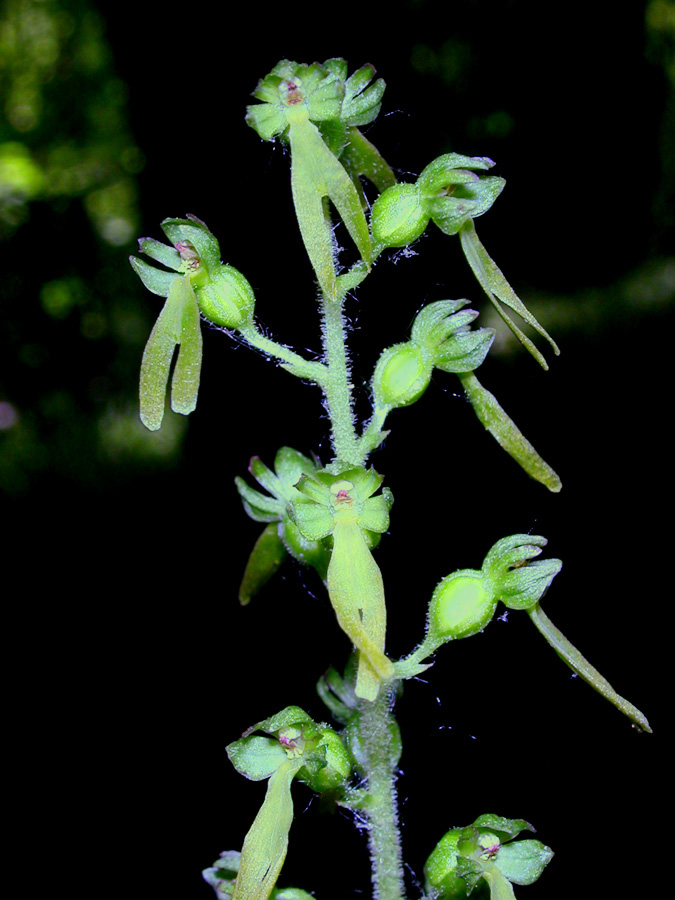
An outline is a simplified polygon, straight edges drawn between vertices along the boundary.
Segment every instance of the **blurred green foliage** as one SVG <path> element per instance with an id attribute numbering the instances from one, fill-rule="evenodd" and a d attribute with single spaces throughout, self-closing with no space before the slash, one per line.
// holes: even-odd
<path id="1" fill-rule="evenodd" d="M 178 446 L 178 431 L 170 429 L 158 441 L 148 442 L 137 418 L 135 381 L 139 355 L 147 330 L 143 307 L 135 302 L 125 256 L 138 232 L 140 221 L 136 176 L 143 166 L 143 157 L 130 132 L 127 109 L 127 86 L 115 74 L 101 16 L 86 0 L 3 0 L 0 10 L 0 237 L 3 260 L 0 282 L 3 369 L 0 378 L 0 488 L 15 495 L 29 489 L 40 474 L 56 474 L 79 483 L 98 484 L 115 460 L 164 459 Z"/>

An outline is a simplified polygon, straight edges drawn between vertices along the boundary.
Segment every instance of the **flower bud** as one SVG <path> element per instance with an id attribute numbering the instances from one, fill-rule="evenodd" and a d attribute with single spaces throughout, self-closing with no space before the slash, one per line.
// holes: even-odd
<path id="1" fill-rule="evenodd" d="M 373 205 L 371 223 L 374 242 L 381 247 L 405 247 L 420 237 L 426 228 L 429 218 L 422 207 L 420 199 L 420 190 L 417 185 L 403 183 L 394 185 L 383 192 Z"/>
<path id="2" fill-rule="evenodd" d="M 421 349 L 410 342 L 395 345 L 384 350 L 377 364 L 372 379 L 372 386 L 376 405 L 392 408 L 407 406 L 415 402 L 424 392 L 429 384 L 433 367 L 426 359 Z"/>
<path id="3" fill-rule="evenodd" d="M 481 573 L 475 570 L 459 570 L 444 578 L 435 588 L 430 604 L 428 638 L 438 646 L 447 641 L 471 636 L 483 630 L 493 617 L 497 604 L 497 598 L 491 593 Z"/>
<path id="4" fill-rule="evenodd" d="M 251 320 L 255 302 L 254 293 L 248 281 L 240 272 L 230 265 L 222 265 L 201 285 L 196 288 L 198 304 L 203 315 L 215 325 L 231 329 L 237 329 Z"/>

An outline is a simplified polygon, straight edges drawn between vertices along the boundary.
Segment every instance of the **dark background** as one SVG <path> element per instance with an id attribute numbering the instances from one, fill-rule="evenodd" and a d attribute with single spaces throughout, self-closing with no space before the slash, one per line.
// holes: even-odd
<path id="1" fill-rule="evenodd" d="M 378 552 L 390 606 L 389 654 L 406 654 L 422 636 L 426 602 L 439 578 L 456 568 L 478 567 L 492 542 L 515 531 L 544 534 L 564 566 L 544 604 L 554 622 L 652 722 L 655 735 L 637 735 L 623 717 L 571 674 L 523 617 L 513 613 L 477 638 L 445 649 L 426 680 L 407 684 L 399 709 L 405 747 L 399 784 L 406 858 L 418 879 L 428 852 L 447 829 L 488 811 L 528 819 L 557 854 L 539 883 L 517 890 L 518 897 L 646 896 L 659 890 L 660 810 L 665 768 L 663 667 L 670 596 L 670 364 L 674 285 L 672 246 L 673 164 L 672 35 L 646 4 L 570 3 L 555 8 L 526 0 L 456 4 L 418 1 L 344 9 L 335 5 L 187 6 L 95 3 L 115 76 L 125 87 L 126 128 L 145 160 L 133 170 L 140 233 L 160 238 L 160 220 L 194 212 L 218 235 L 224 259 L 244 271 L 256 290 L 258 317 L 278 340 L 320 351 L 309 264 L 303 262 L 288 191 L 288 158 L 248 129 L 242 115 L 255 84 L 282 57 L 308 62 L 344 55 L 352 69 L 371 61 L 388 83 L 382 113 L 369 135 L 405 181 L 443 151 L 492 157 L 508 186 L 477 232 L 516 289 L 534 307 L 563 349 L 548 373 L 507 343 L 481 368 L 481 378 L 564 480 L 556 497 L 521 473 L 477 423 L 452 377 L 439 372 L 421 402 L 391 415 L 392 436 L 372 460 L 395 494 L 390 531 Z M 312 686 L 329 663 L 342 666 L 348 649 L 317 579 L 289 563 L 250 608 L 240 610 L 235 597 L 243 565 L 260 527 L 244 517 L 233 483 L 254 453 L 270 464 L 280 445 L 328 455 L 327 425 L 315 391 L 214 331 L 205 331 L 205 361 L 198 409 L 164 454 L 157 435 L 136 437 L 107 453 L 109 412 L 132 409 L 141 348 L 159 307 L 126 266 L 133 242 L 111 247 L 94 237 L 78 195 L 67 201 L 39 197 L 5 245 L 3 391 L 33 435 L 5 447 L 4 541 L 8 606 L 9 703 L 23 800 L 16 827 L 35 857 L 59 847 L 58 877 L 130 896 L 211 896 L 199 873 L 224 849 L 239 848 L 265 789 L 245 781 L 228 765 L 223 748 L 249 725 L 292 703 L 326 718 Z M 365 388 L 381 347 L 404 339 L 421 303 L 463 295 L 488 312 L 454 240 L 429 232 L 412 258 L 379 265 L 350 308 L 355 384 Z M 342 812 L 324 817 L 299 785 L 289 855 L 280 880 L 328 898 L 369 892 L 365 841 Z M 85 306 L 51 319 L 37 300 L 42 281 L 81 273 L 103 315 L 126 303 L 145 315 L 137 334 L 110 325 L 96 341 L 83 332 Z M 93 8 L 76 2 L 66 7 L 76 17 Z"/>

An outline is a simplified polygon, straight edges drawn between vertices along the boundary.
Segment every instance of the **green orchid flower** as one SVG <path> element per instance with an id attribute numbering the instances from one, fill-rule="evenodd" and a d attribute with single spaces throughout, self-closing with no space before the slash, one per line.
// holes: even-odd
<path id="1" fill-rule="evenodd" d="M 324 64 L 301 65 L 284 59 L 258 85 L 252 96 L 263 102 L 247 107 L 247 121 L 265 141 L 279 137 L 288 142 L 291 152 L 291 184 L 293 200 L 302 238 L 324 296 L 330 300 L 338 300 L 345 291 L 364 277 L 370 267 L 372 252 L 370 234 L 359 191 L 338 157 L 346 142 L 346 128 L 371 121 L 377 114 L 384 83 L 378 83 L 366 89 L 374 71 L 367 66 L 345 81 L 346 65 L 343 60 L 331 60 Z M 355 275 L 338 289 L 332 228 L 324 210 L 324 198 L 331 199 L 359 252 L 363 264 L 357 267 Z M 317 126 L 323 122 L 323 131 Z"/>
<path id="2" fill-rule="evenodd" d="M 338 734 L 325 724 L 317 723 L 300 707 L 290 706 L 277 714 L 250 727 L 241 738 L 227 746 L 228 757 L 238 772 L 253 781 L 269 780 L 264 802 L 245 838 L 240 855 L 227 855 L 229 869 L 221 876 L 210 871 L 207 879 L 216 889 L 234 900 L 265 900 L 272 894 L 287 853 L 288 839 L 293 818 L 292 781 L 297 778 L 319 793 L 342 791 L 352 773 L 353 759 Z"/>
<path id="3" fill-rule="evenodd" d="M 308 540 L 319 541 L 332 536 L 333 544 L 326 580 L 330 599 L 340 626 L 359 652 L 355 692 L 358 697 L 371 701 L 376 699 L 382 682 L 390 680 L 394 672 L 393 665 L 384 653 L 386 629 L 386 607 L 381 572 L 372 555 L 373 535 L 385 532 L 389 524 L 389 511 L 394 499 L 387 488 L 375 495 L 383 480 L 373 469 L 353 468 L 336 475 L 325 471 L 301 478 L 297 486 L 301 495 L 292 503 L 291 513 L 302 535 Z"/>
<path id="4" fill-rule="evenodd" d="M 247 563 L 239 592 L 239 600 L 245 606 L 272 577 L 288 554 L 304 565 L 312 566 L 325 583 L 331 550 L 321 540 L 309 541 L 302 534 L 288 512 L 292 503 L 301 496 L 296 485 L 303 475 L 312 476 L 317 472 L 317 465 L 307 457 L 290 447 L 282 447 L 276 454 L 273 472 L 257 456 L 250 459 L 249 472 L 268 493 L 264 494 L 252 488 L 240 477 L 236 477 L 235 482 L 247 514 L 256 521 L 268 523 L 259 537 Z"/>
<path id="5" fill-rule="evenodd" d="M 523 819 L 509 819 L 492 814 L 480 815 L 470 826 L 449 830 L 434 849 L 425 865 L 427 896 L 430 900 L 465 900 L 483 880 L 489 887 L 491 900 L 515 900 L 512 884 L 527 885 L 536 882 L 554 855 L 552 850 L 538 840 L 530 839 L 516 840 L 523 831 L 533 832 L 534 828 Z"/>
<path id="6" fill-rule="evenodd" d="M 171 389 L 171 405 L 174 412 L 187 415 L 196 409 L 202 361 L 201 313 L 214 324 L 232 329 L 243 327 L 251 321 L 255 299 L 251 288 L 244 276 L 232 267 L 221 263 L 219 244 L 205 224 L 192 215 L 185 219 L 165 219 L 161 226 L 173 246 L 168 246 L 150 238 L 139 239 L 139 251 L 167 268 L 160 269 L 132 256 L 129 261 L 146 288 L 158 296 L 166 297 L 166 302 L 153 328 L 143 354 L 140 382 L 140 418 L 149 431 L 159 429 L 163 420 L 165 399 L 171 364 L 175 349 L 179 348 Z"/>

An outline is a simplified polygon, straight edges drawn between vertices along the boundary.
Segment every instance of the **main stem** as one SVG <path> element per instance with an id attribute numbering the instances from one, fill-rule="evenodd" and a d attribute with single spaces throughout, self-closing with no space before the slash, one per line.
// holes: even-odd
<path id="1" fill-rule="evenodd" d="M 343 313 L 343 300 L 322 297 L 322 307 L 324 331 L 323 335 L 326 359 L 329 371 L 328 377 L 322 385 L 325 393 L 327 405 L 332 427 L 333 446 L 336 458 L 341 462 L 353 466 L 363 465 L 364 455 L 360 448 L 355 429 L 351 398 L 352 387 L 349 370 L 345 340 Z"/>
<path id="2" fill-rule="evenodd" d="M 362 700 L 359 707 L 359 729 L 363 754 L 362 762 L 368 787 L 368 802 L 365 810 L 369 825 L 369 846 L 375 900 L 403 900 L 405 894 L 395 784 L 395 776 L 400 750 L 397 725 L 392 713 L 395 685 L 382 685 L 375 702 Z M 328 375 L 321 382 L 331 423 L 333 447 L 338 465 L 362 466 L 367 458 L 368 450 L 359 440 L 356 432 L 352 404 L 352 386 L 350 378 L 343 313 L 344 293 L 336 292 L 332 295 L 322 294 L 323 338 Z"/>
<path id="3" fill-rule="evenodd" d="M 405 894 L 395 784 L 395 776 L 399 753 L 398 740 L 395 736 L 397 727 L 392 711 L 392 689 L 383 687 L 374 702 L 362 701 L 360 708 L 360 728 L 369 798 L 366 810 L 369 824 L 369 845 L 375 900 L 403 900 Z"/>

